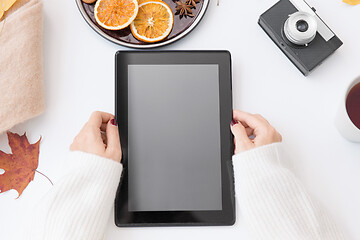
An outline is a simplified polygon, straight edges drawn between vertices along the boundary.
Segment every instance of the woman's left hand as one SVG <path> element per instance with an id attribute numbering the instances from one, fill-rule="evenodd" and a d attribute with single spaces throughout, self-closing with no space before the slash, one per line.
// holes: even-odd
<path id="1" fill-rule="evenodd" d="M 88 122 L 84 126 L 78 135 L 75 137 L 73 142 L 70 147 L 70 151 L 81 151 L 94 154 L 120 162 L 122 155 L 121 148 L 117 123 L 113 115 L 109 113 L 101 112 L 97 112 L 93 112 Z"/>

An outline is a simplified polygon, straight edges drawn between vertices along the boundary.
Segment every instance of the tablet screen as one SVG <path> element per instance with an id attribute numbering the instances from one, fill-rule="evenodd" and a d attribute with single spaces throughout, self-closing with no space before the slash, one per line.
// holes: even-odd
<path id="1" fill-rule="evenodd" d="M 128 159 L 129 185 L 128 189 L 129 197 L 129 211 L 187 211 L 222 210 L 220 123 L 219 100 L 219 66 L 215 64 L 173 65 L 128 65 Z"/>

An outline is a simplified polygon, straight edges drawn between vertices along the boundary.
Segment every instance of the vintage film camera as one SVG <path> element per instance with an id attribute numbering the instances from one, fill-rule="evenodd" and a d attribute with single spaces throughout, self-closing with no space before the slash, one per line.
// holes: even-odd
<path id="1" fill-rule="evenodd" d="M 259 24 L 274 42 L 285 54 L 305 76 L 307 75 L 317 66 L 343 44 L 342 42 L 323 21 L 316 13 L 316 10 L 308 5 L 304 0 L 281 0 L 260 16 L 259 20 Z"/>

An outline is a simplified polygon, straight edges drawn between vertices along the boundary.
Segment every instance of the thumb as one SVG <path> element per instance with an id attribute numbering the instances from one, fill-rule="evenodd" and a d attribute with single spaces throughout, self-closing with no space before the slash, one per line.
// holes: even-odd
<path id="1" fill-rule="evenodd" d="M 245 128 L 240 122 L 237 123 L 231 126 L 231 130 L 234 136 L 235 140 L 235 154 L 239 153 L 240 152 L 245 151 L 251 148 L 252 148 L 253 143 L 252 142 L 249 138 Z"/>
<path id="2" fill-rule="evenodd" d="M 106 152 L 110 155 L 110 158 L 115 159 L 113 160 L 120 161 L 121 159 L 121 148 L 120 141 L 119 132 L 117 124 L 116 119 L 111 119 L 107 124 L 106 128 L 107 146 Z"/>

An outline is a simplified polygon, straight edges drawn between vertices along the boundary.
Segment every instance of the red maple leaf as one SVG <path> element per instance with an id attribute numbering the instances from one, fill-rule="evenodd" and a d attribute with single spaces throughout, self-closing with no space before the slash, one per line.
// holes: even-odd
<path id="1" fill-rule="evenodd" d="M 25 133 L 21 136 L 15 133 L 7 132 L 9 145 L 13 154 L 8 154 L 0 150 L 0 168 L 4 170 L 4 174 L 0 175 L 0 189 L 1 193 L 7 191 L 11 189 L 15 189 L 19 194 L 17 198 L 19 198 L 23 191 L 34 178 L 35 172 L 38 166 L 39 151 L 39 147 L 41 138 L 34 144 L 30 144 L 27 138 Z"/>

